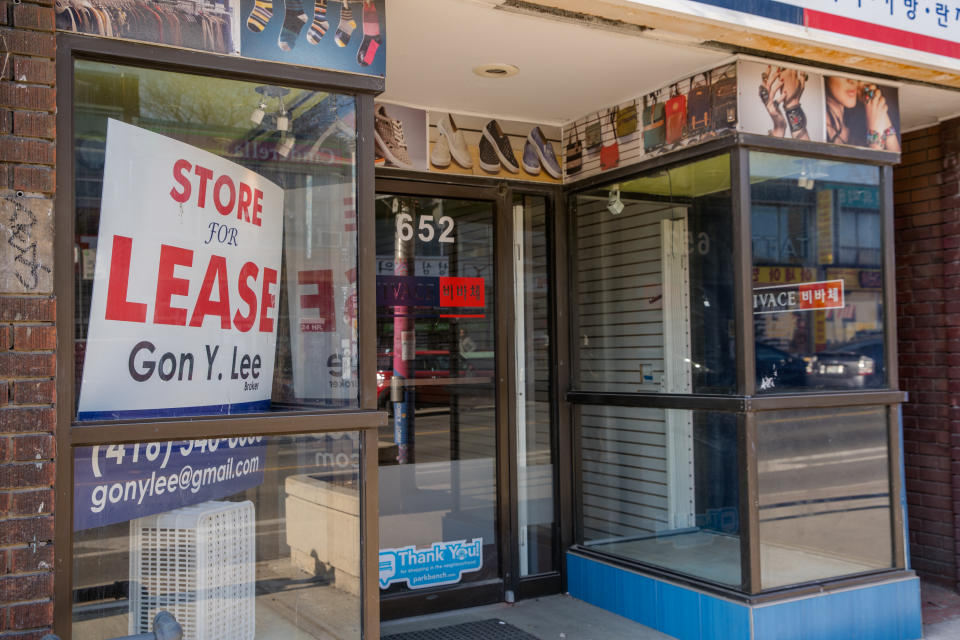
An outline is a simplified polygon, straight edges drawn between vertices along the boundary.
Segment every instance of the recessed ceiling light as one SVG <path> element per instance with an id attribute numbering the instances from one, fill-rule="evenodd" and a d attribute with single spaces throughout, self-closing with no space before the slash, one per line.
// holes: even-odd
<path id="1" fill-rule="evenodd" d="M 503 78 L 515 75 L 519 72 L 519 68 L 514 65 L 503 63 L 489 63 L 478 66 L 473 69 L 474 73 L 480 76 L 490 78 Z"/>

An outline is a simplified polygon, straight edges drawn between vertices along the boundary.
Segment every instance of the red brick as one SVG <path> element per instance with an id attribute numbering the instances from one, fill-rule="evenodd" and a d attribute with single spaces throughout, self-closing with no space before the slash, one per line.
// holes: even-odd
<path id="1" fill-rule="evenodd" d="M 54 440 L 52 435 L 42 434 L 32 435 L 16 436 L 11 438 L 12 450 L 12 460 L 20 461 L 49 460 L 53 458 L 55 449 Z"/>
<path id="2" fill-rule="evenodd" d="M 27 353 L 5 352 L 0 354 L 0 369 L 6 377 L 35 378 L 42 377 L 51 377 L 55 374 L 56 368 L 55 353 Z"/>
<path id="3" fill-rule="evenodd" d="M 0 578 L 0 602 L 8 603 L 48 598 L 52 596 L 53 582 L 53 573 L 43 573 L 40 574 L 11 576 Z"/>
<path id="4" fill-rule="evenodd" d="M 52 350 L 56 349 L 56 331 L 55 327 L 46 325 L 15 325 L 14 330 L 13 349 L 17 351 L 29 351 Z"/>
<path id="5" fill-rule="evenodd" d="M 55 409 L 43 407 L 7 407 L 0 410 L 0 433 L 53 432 L 55 427 Z"/>
<path id="6" fill-rule="evenodd" d="M 13 6 L 13 25 L 17 28 L 50 31 L 54 30 L 54 11 L 48 7 L 43 7 L 31 4 L 20 3 Z"/>
<path id="7" fill-rule="evenodd" d="M 54 528 L 53 527 L 54 521 L 52 516 L 46 515 L 42 516 L 15 518 L 0 521 L 0 544 L 5 546 L 18 545 L 28 545 L 35 542 L 43 542 L 52 540 Z"/>
<path id="8" fill-rule="evenodd" d="M 55 82 L 55 62 L 48 60 L 16 56 L 14 59 L 13 71 L 15 81 L 20 83 L 51 84 Z"/>
<path id="9" fill-rule="evenodd" d="M 38 164 L 53 164 L 55 156 L 54 143 L 41 140 L 26 138 L 11 138 L 7 137 L 0 149 L 0 161 L 7 162 L 16 162 Z"/>
<path id="10" fill-rule="evenodd" d="M 55 135 L 55 118 L 52 114 L 40 112 L 22 111 L 16 111 L 13 115 L 13 134 L 17 136 L 53 139 Z"/>
<path id="11" fill-rule="evenodd" d="M 52 111 L 55 107 L 55 90 L 51 87 L 28 85 L 18 83 L 2 82 L 0 86 L 0 107 L 4 107 L 16 109 L 24 109 L 38 111 Z"/>
<path id="12" fill-rule="evenodd" d="M 9 463 L 0 465 L 0 488 L 13 488 L 20 489 L 30 487 L 45 487 L 52 486 L 54 475 L 54 464 L 47 462 L 42 463 Z M 5 544 L 0 539 L 0 545 Z"/>
<path id="13" fill-rule="evenodd" d="M 12 516 L 23 516 L 46 515 L 53 513 L 54 499 L 54 494 L 52 489 L 41 489 L 29 491 L 20 491 L 11 493 L 11 503 L 9 511 Z"/>
<path id="14" fill-rule="evenodd" d="M 51 34 L 39 33 L 11 28 L 0 28 L 0 37 L 6 45 L 6 50 L 11 53 L 54 59 L 56 51 L 55 36 Z"/>
<path id="15" fill-rule="evenodd" d="M 52 601 L 47 600 L 45 601 L 14 605 L 10 607 L 10 625 L 11 630 L 26 630 L 41 627 L 47 627 L 52 624 L 53 618 L 53 605 Z"/>
<path id="16" fill-rule="evenodd" d="M 29 192 L 52 193 L 55 189 L 55 173 L 50 167 L 23 165 L 17 165 L 13 167 L 13 188 L 19 190 Z"/>
<path id="17" fill-rule="evenodd" d="M 54 298 L 17 296 L 0 296 L 0 322 L 55 322 L 56 308 Z"/>
<path id="18" fill-rule="evenodd" d="M 26 381 L 18 381 L 11 382 L 10 402 L 17 404 L 49 404 L 55 402 L 56 396 L 56 385 L 54 380 Z"/>

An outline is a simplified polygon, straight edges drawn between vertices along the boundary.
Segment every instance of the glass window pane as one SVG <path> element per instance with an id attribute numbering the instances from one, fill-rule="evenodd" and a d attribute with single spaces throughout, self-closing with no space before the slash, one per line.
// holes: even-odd
<path id="1" fill-rule="evenodd" d="M 766 589 L 892 567 L 891 511 L 887 413 L 886 407 L 857 407 L 838 409 L 809 409 L 757 413 L 758 442 L 757 451 L 759 518 L 762 588 Z"/>
<path id="2" fill-rule="evenodd" d="M 879 168 L 863 165 L 754 152 L 750 154 L 754 329 L 756 338 L 756 378 L 759 393 L 822 389 L 835 390 L 885 387 L 885 355 L 883 331 L 882 212 L 880 207 Z"/>
<path id="3" fill-rule="evenodd" d="M 555 570 L 555 548 L 558 533 L 554 515 L 554 483 L 555 471 L 553 431 L 550 406 L 552 378 L 551 374 L 550 311 L 552 288 L 549 273 L 549 246 L 547 228 L 547 198 L 540 196 L 517 196 L 514 203 L 515 227 L 515 298 L 517 309 L 514 338 L 517 346 L 516 374 L 519 381 L 517 399 L 518 512 L 520 561 L 520 576 L 526 576 Z"/>
<path id="4" fill-rule="evenodd" d="M 376 204 L 378 361 L 378 403 L 389 415 L 389 425 L 382 430 L 379 475 L 380 587 L 385 595 L 446 584 L 479 582 L 500 577 L 496 520 L 497 488 L 495 284 L 494 271 L 494 207 L 493 202 L 378 194 Z M 439 547 L 458 554 L 458 562 L 440 564 L 412 551 L 430 551 Z"/>
<path id="5" fill-rule="evenodd" d="M 691 392 L 720 393 L 733 391 L 736 381 L 729 156 L 722 155 L 664 170 L 573 196 L 576 241 L 573 257 L 577 291 L 573 309 L 577 326 L 575 387 L 581 391 L 687 393 Z"/>
<path id="6" fill-rule="evenodd" d="M 738 588 L 741 582 L 739 511 L 738 415 L 715 412 L 582 405 L 577 408 L 580 432 L 581 467 L 580 482 L 580 528 L 584 545 L 633 561 L 643 562 Z"/>
<path id="7" fill-rule="evenodd" d="M 75 284 L 78 420 L 103 420 L 171 415 L 199 415 L 357 406 L 355 106 L 353 96 L 78 60 L 74 80 L 75 182 L 76 189 Z"/>
<path id="8" fill-rule="evenodd" d="M 75 448 L 74 454 L 73 631 L 74 638 L 112 638 L 148 632 L 156 612 L 169 611 L 185 629 L 184 638 L 361 638 L 360 493 L 359 489 L 360 443 L 358 432 L 328 434 L 208 439 Z"/>

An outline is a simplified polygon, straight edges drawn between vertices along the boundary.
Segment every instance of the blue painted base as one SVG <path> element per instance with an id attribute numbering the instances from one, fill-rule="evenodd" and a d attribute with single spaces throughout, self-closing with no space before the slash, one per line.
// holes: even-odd
<path id="1" fill-rule="evenodd" d="M 737 602 L 572 553 L 567 553 L 568 588 L 570 595 L 682 640 L 915 640 L 922 637 L 921 605 L 919 579 L 912 577 L 871 585 L 752 606 Z"/>

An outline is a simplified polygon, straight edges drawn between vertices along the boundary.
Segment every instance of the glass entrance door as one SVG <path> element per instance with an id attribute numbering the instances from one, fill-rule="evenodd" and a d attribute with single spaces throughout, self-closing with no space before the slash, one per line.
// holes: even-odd
<path id="1" fill-rule="evenodd" d="M 384 620 L 440 606 L 416 607 L 452 590 L 469 594 L 471 585 L 497 594 L 503 590 L 498 532 L 497 431 L 494 251 L 494 201 L 379 194 L 376 201 L 377 274 L 378 402 L 389 415 L 389 426 L 380 432 L 379 482 L 380 534 L 379 576 Z"/>

